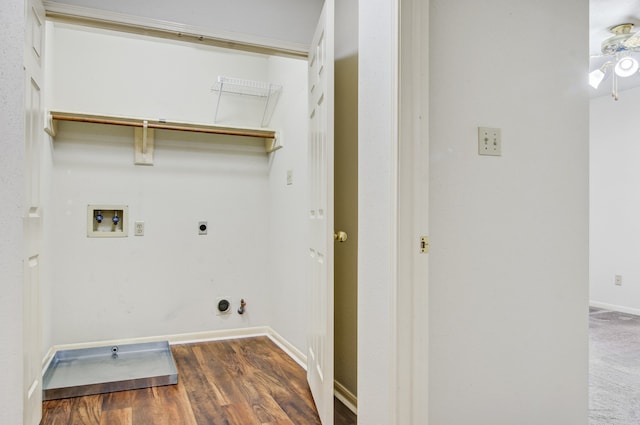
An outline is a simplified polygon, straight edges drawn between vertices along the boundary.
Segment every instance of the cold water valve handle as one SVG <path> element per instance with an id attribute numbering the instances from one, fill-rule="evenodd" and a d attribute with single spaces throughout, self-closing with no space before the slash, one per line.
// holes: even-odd
<path id="1" fill-rule="evenodd" d="M 238 314 L 244 314 L 246 305 L 246 303 L 244 299 L 241 299 L 240 304 L 240 308 L 237 310 Z"/>
<path id="2" fill-rule="evenodd" d="M 114 217 L 112 219 L 113 224 L 117 226 L 120 220 L 119 216 L 118 216 L 117 212 L 115 212 Z"/>

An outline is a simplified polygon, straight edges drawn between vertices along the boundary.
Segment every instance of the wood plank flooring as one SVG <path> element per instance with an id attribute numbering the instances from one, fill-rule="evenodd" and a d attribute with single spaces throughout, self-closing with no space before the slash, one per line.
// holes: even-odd
<path id="1" fill-rule="evenodd" d="M 348 408 L 341 402 L 336 398 L 334 398 L 334 425 L 357 425 L 357 416 Z"/>
<path id="2" fill-rule="evenodd" d="M 306 380 L 306 372 L 267 337 L 250 338 L 181 345 L 175 345 L 171 347 L 179 374 L 179 383 L 174 385 L 49 401 L 43 402 L 43 418 L 40 425 L 176 425 L 319 425 L 320 423 Z M 348 425 L 356 423 L 354 414 L 346 411 L 336 411 L 336 425 Z"/>

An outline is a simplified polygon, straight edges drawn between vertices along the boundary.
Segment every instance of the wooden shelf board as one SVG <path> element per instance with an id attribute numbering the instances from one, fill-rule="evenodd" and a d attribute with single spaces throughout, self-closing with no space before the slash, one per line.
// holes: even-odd
<path id="1" fill-rule="evenodd" d="M 269 129 L 263 129 L 244 127 L 221 126 L 217 125 L 183 122 L 124 117 L 84 114 L 71 112 L 51 111 L 50 116 L 52 121 L 66 121 L 137 127 L 144 127 L 145 120 L 149 129 L 154 129 L 180 131 L 236 136 L 260 138 L 273 140 L 276 139 L 276 131 Z"/>

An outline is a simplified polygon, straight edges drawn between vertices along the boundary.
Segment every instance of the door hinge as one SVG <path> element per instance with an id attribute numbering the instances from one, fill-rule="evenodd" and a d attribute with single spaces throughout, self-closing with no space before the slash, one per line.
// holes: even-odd
<path id="1" fill-rule="evenodd" d="M 429 237 L 427 236 L 422 236 L 420 239 L 420 253 L 428 253 L 429 251 Z"/>

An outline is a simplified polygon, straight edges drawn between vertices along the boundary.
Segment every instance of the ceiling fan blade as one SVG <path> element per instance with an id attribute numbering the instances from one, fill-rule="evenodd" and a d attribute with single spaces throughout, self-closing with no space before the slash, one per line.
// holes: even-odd
<path id="1" fill-rule="evenodd" d="M 638 31 L 622 43 L 626 48 L 631 50 L 635 49 L 640 48 L 640 31 Z"/>

